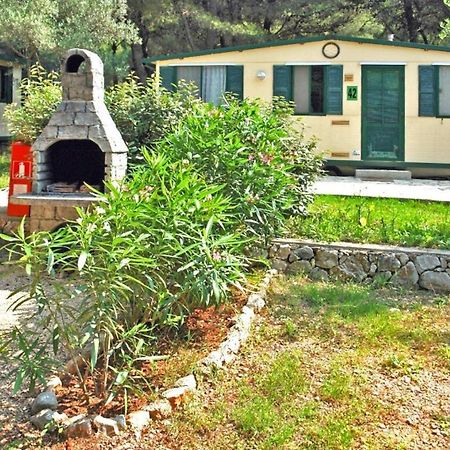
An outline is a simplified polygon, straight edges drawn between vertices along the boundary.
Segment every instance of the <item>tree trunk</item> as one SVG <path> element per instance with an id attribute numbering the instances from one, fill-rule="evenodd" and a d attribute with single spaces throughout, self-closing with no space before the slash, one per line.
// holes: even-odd
<path id="1" fill-rule="evenodd" d="M 410 43 L 411 42 L 417 42 L 418 38 L 418 31 L 419 27 L 416 19 L 414 13 L 412 2 L 412 0 L 403 0 L 404 12 L 404 17 Z"/>

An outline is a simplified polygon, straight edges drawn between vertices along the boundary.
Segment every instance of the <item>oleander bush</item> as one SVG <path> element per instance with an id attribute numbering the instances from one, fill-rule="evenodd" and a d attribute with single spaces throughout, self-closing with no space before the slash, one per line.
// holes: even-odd
<path id="1" fill-rule="evenodd" d="M 287 217 L 303 213 L 311 198 L 307 190 L 319 172 L 321 161 L 314 153 L 315 142 L 307 140 L 292 124 L 290 104 L 280 100 L 268 105 L 256 100 L 243 100 L 227 97 L 223 105 L 217 107 L 202 102 L 192 94 L 192 86 L 179 86 L 176 93 L 158 90 L 153 80 L 145 87 L 131 77 L 107 92 L 106 103 L 131 152 L 132 167 L 126 180 L 119 184 L 106 183 L 106 193 L 98 193 L 99 200 L 94 209 L 79 212 L 79 219 L 55 232 L 39 232 L 26 236 L 22 227 L 16 236 L 0 236 L 8 242 L 12 263 L 21 267 L 29 274 L 29 284 L 20 289 L 28 293 L 14 302 L 14 309 L 28 302 L 38 305 L 36 316 L 39 329 L 15 329 L 3 349 L 7 358 L 18 363 L 16 391 L 26 379 L 33 385 L 62 360 L 61 355 L 70 355 L 82 384 L 86 390 L 86 374 L 94 377 L 96 387 L 106 402 L 117 392 L 136 386 L 141 361 L 158 357 L 153 343 L 166 331 L 178 327 L 193 308 L 219 303 L 225 300 L 232 285 L 241 286 L 250 248 L 265 244 L 281 230 Z M 17 139 L 34 108 L 41 108 L 40 121 L 33 124 L 34 137 L 44 126 L 60 99 L 60 87 L 55 77 L 40 74 L 26 98 L 27 115 L 21 125 L 19 109 L 11 110 L 9 118 L 17 123 L 15 134 Z M 36 99 L 48 89 L 50 93 L 43 108 Z"/>
<path id="2" fill-rule="evenodd" d="M 184 118 L 183 123 L 167 136 L 158 146 L 158 151 L 168 154 L 173 161 L 183 160 L 190 164 L 211 183 L 224 185 L 224 193 L 232 199 L 239 221 L 239 230 L 248 237 L 266 243 L 281 230 L 287 217 L 294 215 L 303 214 L 312 197 L 307 190 L 320 172 L 321 158 L 315 154 L 315 140 L 306 140 L 301 130 L 294 127 L 292 120 L 292 108 L 289 103 L 279 100 L 270 105 L 257 100 L 247 100 L 239 101 L 232 97 L 228 97 L 226 102 L 218 107 L 203 103 L 192 103 L 191 112 Z"/>
<path id="3" fill-rule="evenodd" d="M 122 185 L 108 184 L 108 194 L 101 194 L 96 207 L 89 211 L 79 210 L 79 219 L 54 233 L 40 232 L 25 236 L 22 228 L 16 236 L 2 236 L 9 244 L 10 251 L 19 257 L 11 259 L 11 264 L 23 267 L 29 276 L 29 284 L 20 290 L 29 293 L 15 301 L 14 309 L 26 303 L 39 305 L 35 318 L 40 326 L 36 329 L 14 329 L 6 357 L 19 363 L 16 388 L 20 387 L 24 379 L 29 379 L 32 385 L 57 363 L 53 360 L 67 354 L 77 361 L 77 371 L 83 384 L 88 373 L 96 378 L 99 393 L 107 399 L 114 391 L 124 388 L 137 373 L 138 362 L 146 358 L 153 358 L 151 345 L 158 335 L 182 323 L 185 316 L 192 308 L 220 303 L 226 296 L 231 286 L 240 284 L 246 262 L 242 254 L 243 238 L 234 232 L 236 218 L 231 200 L 223 195 L 223 187 L 208 183 L 185 162 L 171 162 L 166 157 L 143 151 L 145 163 L 135 170 L 128 181 Z"/>

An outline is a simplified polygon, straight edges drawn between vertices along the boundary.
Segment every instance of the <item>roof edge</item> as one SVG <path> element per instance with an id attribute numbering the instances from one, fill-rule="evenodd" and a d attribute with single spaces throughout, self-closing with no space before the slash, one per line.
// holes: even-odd
<path id="1" fill-rule="evenodd" d="M 320 35 L 318 36 L 305 37 L 286 40 L 280 40 L 272 41 L 228 47 L 196 51 L 152 56 L 144 59 L 144 63 L 152 63 L 165 60 L 176 59 L 221 53 L 250 50 L 254 49 L 272 47 L 294 44 L 300 44 L 330 40 L 342 41 L 399 47 L 413 48 L 427 50 L 450 52 L 450 47 L 402 41 L 391 41 L 380 39 L 365 38 L 341 35 Z"/>

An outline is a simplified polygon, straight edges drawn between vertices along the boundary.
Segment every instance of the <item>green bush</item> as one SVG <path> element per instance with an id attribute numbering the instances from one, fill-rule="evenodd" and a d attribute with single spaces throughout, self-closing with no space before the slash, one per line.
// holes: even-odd
<path id="1" fill-rule="evenodd" d="M 155 144 L 178 126 L 191 111 L 193 104 L 201 102 L 192 95 L 192 85 L 180 85 L 176 93 L 167 92 L 164 88 L 157 86 L 155 79 L 149 79 L 147 85 L 142 85 L 134 76 L 129 76 L 125 81 L 114 86 L 106 92 L 105 101 L 111 115 L 129 148 L 129 157 L 132 162 L 142 161 L 142 155 L 140 149 L 144 146 L 148 148 L 154 148 Z"/>
<path id="2" fill-rule="evenodd" d="M 16 302 L 15 307 L 29 301 L 38 303 L 37 319 L 40 325 L 39 332 L 16 329 L 11 337 L 9 358 L 29 361 L 19 369 L 17 387 L 27 377 L 33 382 L 41 378 L 54 362 L 48 356 L 52 347 L 55 355 L 68 354 L 73 357 L 84 356 L 85 364 L 79 364 L 78 371 L 81 381 L 86 380 L 81 366 L 87 366 L 90 374 L 96 378 L 100 393 L 107 396 L 125 385 L 136 373 L 136 364 L 151 353 L 149 346 L 158 334 L 183 322 L 184 315 L 192 308 L 222 302 L 231 286 L 240 282 L 245 262 L 242 256 L 242 238 L 228 231 L 236 220 L 230 200 L 223 196 L 221 187 L 207 183 L 184 162 L 169 162 L 167 158 L 144 152 L 146 164 L 137 168 L 127 183 L 120 186 L 108 184 L 109 194 L 100 194 L 100 200 L 91 211 L 80 210 L 80 219 L 55 233 L 41 232 L 25 237 L 23 231 L 14 237 L 1 236 L 10 242 L 10 249 L 19 255 L 13 263 L 24 267 L 30 277 L 30 284 L 23 288 L 30 293 Z M 19 345 L 19 353 L 15 352 L 14 341 Z M 83 353 L 87 347 L 89 355 Z"/>
<path id="3" fill-rule="evenodd" d="M 302 133 L 294 128 L 291 117 L 292 111 L 290 104 L 280 101 L 267 105 L 258 100 L 239 101 L 230 97 L 226 103 L 218 107 L 203 103 L 192 103 L 190 113 L 184 118 L 183 123 L 165 138 L 158 146 L 158 151 L 168 155 L 175 161 L 183 160 L 194 165 L 197 171 L 211 183 L 223 185 L 225 194 L 232 199 L 239 222 L 239 231 L 254 239 L 267 241 L 281 230 L 286 218 L 303 212 L 311 199 L 307 190 L 320 171 L 321 159 L 314 154 L 315 141 L 306 141 Z"/>
<path id="4" fill-rule="evenodd" d="M 23 98 L 23 104 L 19 107 L 13 104 L 6 106 L 4 114 L 13 139 L 31 145 L 46 125 L 60 102 L 62 97 L 61 86 L 59 80 L 59 75 L 55 72 L 48 72 L 41 66 L 37 64 L 31 67 L 29 77 L 22 80 L 20 86 L 21 93 Z"/>

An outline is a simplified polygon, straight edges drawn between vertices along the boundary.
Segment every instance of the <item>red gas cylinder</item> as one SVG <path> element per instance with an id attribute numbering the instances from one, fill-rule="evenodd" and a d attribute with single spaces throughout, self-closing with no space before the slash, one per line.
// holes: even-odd
<path id="1" fill-rule="evenodd" d="M 13 142 L 11 146 L 11 155 L 10 174 L 9 193 L 7 211 L 7 216 L 29 216 L 30 212 L 30 207 L 27 205 L 20 205 L 14 204 L 11 200 L 11 196 L 31 192 L 32 188 L 32 155 L 31 146 L 20 142 Z"/>

